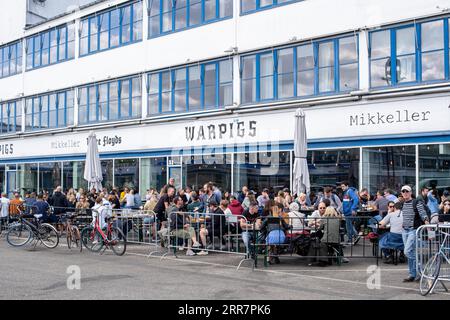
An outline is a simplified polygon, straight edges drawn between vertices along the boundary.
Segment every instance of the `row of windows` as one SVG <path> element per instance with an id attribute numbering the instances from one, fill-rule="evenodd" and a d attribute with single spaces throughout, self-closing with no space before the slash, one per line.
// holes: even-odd
<path id="1" fill-rule="evenodd" d="M 371 87 L 383 87 L 424 82 L 441 81 L 449 78 L 449 23 L 448 19 L 442 19 L 433 21 L 418 23 L 380 31 L 371 32 L 370 37 L 370 75 Z"/>
<path id="2" fill-rule="evenodd" d="M 22 44 L 20 41 L 11 44 L 0 47 L 0 78 L 2 78 L 17 74 L 22 72 Z"/>
<path id="3" fill-rule="evenodd" d="M 290 3 L 301 1 L 302 0 L 241 0 L 241 14 L 249 13 L 254 12 L 260 10 L 271 8 L 281 5 L 285 4 Z"/>
<path id="4" fill-rule="evenodd" d="M 1 122 L 0 129 L 0 133 L 4 134 L 7 133 L 12 133 L 20 131 L 21 123 L 21 106 L 19 101 L 11 101 L 13 102 L 8 102 L 0 104 L 0 116 Z"/>
<path id="5" fill-rule="evenodd" d="M 232 60 L 224 60 L 210 63 L 195 65 L 172 70 L 166 70 L 148 75 L 148 114 L 153 115 L 157 114 L 175 112 L 197 111 L 206 109 L 222 107 L 232 104 L 233 94 L 233 84 Z"/>
<path id="6" fill-rule="evenodd" d="M 128 78 L 92 85 L 80 88 L 79 93 L 79 110 L 78 112 L 80 124 L 85 124 L 126 119 L 137 118 L 141 117 L 141 77 Z"/>
<path id="7" fill-rule="evenodd" d="M 74 124 L 73 116 L 74 112 L 74 90 L 69 90 L 48 94 L 42 95 L 26 99 L 25 106 L 25 131 L 44 129 L 49 129 L 69 126 Z"/>
<path id="8" fill-rule="evenodd" d="M 75 27 L 74 22 L 66 25 L 56 27 L 36 35 L 26 38 L 26 70 L 30 70 L 36 68 L 45 66 L 64 61 L 74 58 L 75 32 Z"/>
<path id="9" fill-rule="evenodd" d="M 81 20 L 80 51 L 80 56 L 112 48 L 142 40 L 142 1 L 132 3 L 110 10 L 96 14 Z"/>
<path id="10" fill-rule="evenodd" d="M 269 100 L 308 96 L 331 93 L 352 91 L 359 87 L 358 74 L 358 40 L 356 36 L 311 43 L 293 47 L 274 50 L 241 57 L 241 90 L 242 103 L 249 103 Z"/>
<path id="11" fill-rule="evenodd" d="M 172 32 L 227 18 L 233 16 L 233 0 L 149 0 L 149 38 Z"/>

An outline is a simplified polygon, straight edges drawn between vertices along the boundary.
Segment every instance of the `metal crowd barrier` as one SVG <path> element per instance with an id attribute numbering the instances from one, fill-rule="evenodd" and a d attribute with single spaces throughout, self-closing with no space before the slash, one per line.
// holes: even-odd
<path id="1" fill-rule="evenodd" d="M 121 228 L 127 238 L 127 243 L 144 244 L 154 246 L 158 245 L 160 241 L 157 231 L 157 227 L 158 221 L 155 212 L 142 210 L 130 209 L 112 209 L 112 215 L 116 220 L 117 227 Z"/>
<path id="2" fill-rule="evenodd" d="M 242 257 L 237 268 L 238 270 L 244 262 L 249 261 L 253 262 L 248 252 L 248 246 L 246 246 L 242 233 L 251 228 L 251 224 L 247 224 L 247 219 L 241 215 L 235 215 L 227 216 L 223 214 L 210 213 L 181 212 L 175 211 L 168 214 L 166 221 L 158 232 L 159 233 L 164 247 L 168 250 L 160 257 L 162 259 L 172 252 L 176 258 L 180 252 L 185 252 L 186 255 L 205 255 L 213 252 L 218 253 L 224 253 L 238 255 Z"/>
<path id="3" fill-rule="evenodd" d="M 421 276 L 427 264 L 440 250 L 450 260 L 450 237 L 445 237 L 444 233 L 450 233 L 450 223 L 439 223 L 437 224 L 430 224 L 419 227 L 416 232 L 417 237 L 416 240 L 416 265 L 417 271 Z M 441 263 L 439 277 L 440 280 L 450 280 L 450 264 L 443 260 Z"/>

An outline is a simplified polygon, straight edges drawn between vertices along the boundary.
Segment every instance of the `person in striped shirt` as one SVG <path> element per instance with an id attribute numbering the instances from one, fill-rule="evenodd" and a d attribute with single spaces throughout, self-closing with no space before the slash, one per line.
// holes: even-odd
<path id="1" fill-rule="evenodd" d="M 416 229 L 425 223 L 426 224 L 430 223 L 423 202 L 412 198 L 412 190 L 410 186 L 406 185 L 401 188 L 401 193 L 404 200 L 402 209 L 403 223 L 403 232 L 402 234 L 404 246 L 404 254 L 408 259 L 409 277 L 403 280 L 405 282 L 417 281 L 416 258 L 416 254 L 415 250 L 416 244 Z"/>

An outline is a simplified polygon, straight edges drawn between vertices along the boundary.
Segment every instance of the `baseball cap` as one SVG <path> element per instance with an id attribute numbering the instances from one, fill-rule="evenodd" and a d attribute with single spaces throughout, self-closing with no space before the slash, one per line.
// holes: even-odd
<path id="1" fill-rule="evenodd" d="M 410 186 L 406 185 L 402 187 L 401 190 L 401 191 L 405 190 L 411 192 L 412 190 Z"/>

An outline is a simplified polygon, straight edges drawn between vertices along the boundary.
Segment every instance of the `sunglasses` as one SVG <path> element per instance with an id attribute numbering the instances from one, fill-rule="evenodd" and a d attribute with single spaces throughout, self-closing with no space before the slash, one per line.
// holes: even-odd
<path id="1" fill-rule="evenodd" d="M 326 209 L 326 207 L 319 207 L 319 209 Z"/>
<path id="2" fill-rule="evenodd" d="M 389 206 L 389 208 L 394 208 L 394 206 Z"/>
<path id="3" fill-rule="evenodd" d="M 450 203 L 444 203 L 444 206 L 450 206 Z"/>
<path id="4" fill-rule="evenodd" d="M 402 193 L 408 193 L 411 191 L 407 190 L 401 190 Z"/>

